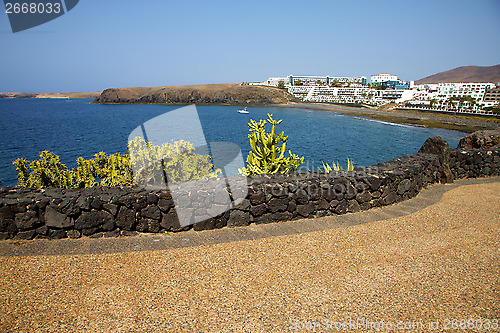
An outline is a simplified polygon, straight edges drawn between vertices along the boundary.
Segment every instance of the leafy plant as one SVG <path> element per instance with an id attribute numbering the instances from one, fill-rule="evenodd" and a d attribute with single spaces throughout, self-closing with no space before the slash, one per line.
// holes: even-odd
<path id="1" fill-rule="evenodd" d="M 18 176 L 19 186 L 26 187 L 45 188 L 49 187 L 68 188 L 78 188 L 98 186 L 107 186 L 130 185 L 134 184 L 130 166 L 130 161 L 127 155 L 122 155 L 118 153 L 108 156 L 103 152 L 94 155 L 94 159 L 84 160 L 81 156 L 77 160 L 78 167 L 70 170 L 60 160 L 59 156 L 47 151 L 40 152 L 40 159 L 29 163 L 24 159 L 18 159 L 13 162 L 18 172 Z"/>
<path id="2" fill-rule="evenodd" d="M 107 156 L 104 152 L 100 152 L 94 155 L 94 159 L 85 160 L 81 157 L 77 158 L 78 167 L 72 170 L 76 180 L 75 187 L 81 188 L 84 187 L 107 186 L 129 186 L 134 184 L 134 180 L 131 167 L 130 166 L 130 159 L 128 155 L 122 155 L 117 153 Z"/>
<path id="3" fill-rule="evenodd" d="M 172 144 L 166 143 L 159 146 L 146 142 L 141 137 L 137 137 L 129 142 L 128 146 L 136 181 L 141 184 L 156 185 L 165 185 L 165 177 L 171 182 L 189 181 L 194 179 L 209 178 L 217 177 L 222 172 L 218 169 L 214 170 L 210 155 L 203 155 L 195 154 L 195 149 L 191 143 L 182 140 L 177 141 Z"/>
<path id="4" fill-rule="evenodd" d="M 322 171 L 320 167 L 319 170 L 324 172 L 327 173 L 334 171 L 343 171 L 338 162 L 336 164 L 333 160 L 331 167 L 327 162 L 326 165 L 323 161 L 323 169 Z M 352 161 L 353 160 L 348 158 L 347 161 L 347 171 L 352 171 L 354 170 L 354 166 Z"/>
<path id="5" fill-rule="evenodd" d="M 173 144 L 165 144 L 161 146 L 156 146 L 145 142 L 142 138 L 138 137 L 128 143 L 132 159 L 127 155 L 116 153 L 108 156 L 103 152 L 96 153 L 93 159 L 86 160 L 81 157 L 77 159 L 78 166 L 70 170 L 60 160 L 59 156 L 46 150 L 40 153 L 40 159 L 30 163 L 25 159 L 18 159 L 12 162 L 18 172 L 19 186 L 41 188 L 53 187 L 64 188 L 79 188 L 101 186 L 130 186 L 136 184 L 151 184 L 155 182 L 164 186 L 166 175 L 171 182 L 186 181 L 194 179 L 216 177 L 220 174 L 220 170 L 213 170 L 213 166 L 210 162 L 211 158 L 207 155 L 203 156 L 194 153 L 194 148 L 190 143 L 183 141 L 178 141 Z M 135 180 L 132 167 L 132 160 L 136 175 Z"/>
<path id="6" fill-rule="evenodd" d="M 299 165 L 303 163 L 304 157 L 300 158 L 289 150 L 289 156 L 285 158 L 286 145 L 289 136 L 284 136 L 284 132 L 277 134 L 276 128 L 283 120 L 274 120 L 268 112 L 268 119 L 257 122 L 253 120 L 248 123 L 250 134 L 248 135 L 250 143 L 252 149 L 247 158 L 247 167 L 238 170 L 245 175 L 268 174 L 280 173 L 284 174 L 296 170 Z M 271 129 L 270 133 L 266 133 L 265 124 L 271 124 Z"/>
<path id="7" fill-rule="evenodd" d="M 19 186 L 26 187 L 34 187 L 38 188 L 49 187 L 72 187 L 68 183 L 68 170 L 66 166 L 60 162 L 59 156 L 47 151 L 42 151 L 40 154 L 40 160 L 36 160 L 30 163 L 25 159 L 18 159 L 12 162 L 18 172 L 18 176 Z M 30 173 L 28 169 L 32 169 Z"/>

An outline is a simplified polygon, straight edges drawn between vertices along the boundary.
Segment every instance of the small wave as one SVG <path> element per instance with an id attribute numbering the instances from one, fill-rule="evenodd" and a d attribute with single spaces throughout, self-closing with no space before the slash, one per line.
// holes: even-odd
<path id="1" fill-rule="evenodd" d="M 406 124 L 396 123 L 389 122 L 373 119 L 361 118 L 357 118 L 359 119 L 363 119 L 368 121 L 375 122 L 387 125 L 403 127 L 410 128 L 415 128 L 416 126 Z"/>

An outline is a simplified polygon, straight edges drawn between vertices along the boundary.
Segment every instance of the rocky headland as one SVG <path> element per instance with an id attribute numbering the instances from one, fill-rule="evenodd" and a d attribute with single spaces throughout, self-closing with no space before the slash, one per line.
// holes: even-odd
<path id="1" fill-rule="evenodd" d="M 104 90 L 94 101 L 95 103 L 110 104 L 130 103 L 139 104 L 207 104 L 230 105 L 262 105 L 285 104 L 291 101 L 297 101 L 294 97 L 285 90 L 272 87 L 234 83 L 232 84 L 218 84 L 196 85 L 153 87 L 113 88 Z"/>

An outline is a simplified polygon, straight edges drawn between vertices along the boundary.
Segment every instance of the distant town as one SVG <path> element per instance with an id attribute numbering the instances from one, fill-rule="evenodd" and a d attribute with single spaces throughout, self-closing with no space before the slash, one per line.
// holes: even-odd
<path id="1" fill-rule="evenodd" d="M 415 81 L 402 81 L 397 76 L 386 73 L 381 73 L 376 75 L 372 75 L 369 83 L 366 77 L 302 76 L 273 77 L 263 82 L 254 82 L 248 84 L 257 85 L 272 86 L 287 89 L 290 94 L 304 102 L 320 102 L 346 104 L 361 104 L 371 106 L 382 106 L 393 102 L 398 108 L 460 113 L 465 113 L 489 115 L 497 114 L 500 100 L 500 88 L 493 83 L 470 82 L 425 84 L 415 85 Z"/>

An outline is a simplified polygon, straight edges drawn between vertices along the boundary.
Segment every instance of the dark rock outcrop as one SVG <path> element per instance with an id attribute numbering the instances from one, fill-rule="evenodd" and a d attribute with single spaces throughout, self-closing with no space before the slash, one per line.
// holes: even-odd
<path id="1" fill-rule="evenodd" d="M 473 149 L 478 149 L 489 148 L 500 144 L 500 129 L 495 130 L 488 130 L 478 131 L 471 134 L 463 138 L 459 141 L 458 148 Z"/>
<path id="2" fill-rule="evenodd" d="M 454 178 L 450 168 L 450 151 L 448 143 L 439 136 L 435 137 L 428 138 L 418 152 L 418 154 L 429 154 L 438 155 L 439 159 L 440 166 L 438 171 L 440 175 L 440 183 L 453 183 Z"/>

